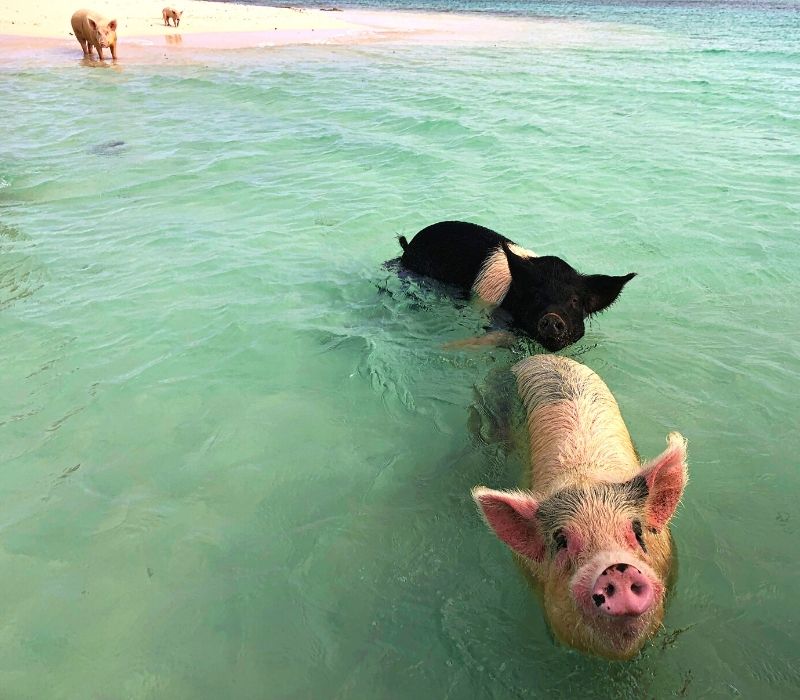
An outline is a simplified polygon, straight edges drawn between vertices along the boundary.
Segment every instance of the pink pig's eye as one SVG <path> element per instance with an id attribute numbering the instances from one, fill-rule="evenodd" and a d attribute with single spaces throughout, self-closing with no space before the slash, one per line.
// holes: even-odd
<path id="1" fill-rule="evenodd" d="M 644 552 L 648 552 L 644 541 L 642 524 L 640 520 L 633 520 L 631 524 L 632 529 L 635 536 L 636 540 Z"/>
<path id="2" fill-rule="evenodd" d="M 567 538 L 562 529 L 560 529 L 553 533 L 553 537 L 556 548 L 556 552 L 567 548 L 568 543 Z"/>

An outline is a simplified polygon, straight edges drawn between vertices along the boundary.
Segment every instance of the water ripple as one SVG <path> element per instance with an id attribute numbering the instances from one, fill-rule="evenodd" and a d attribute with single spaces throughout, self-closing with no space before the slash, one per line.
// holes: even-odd
<path id="1" fill-rule="evenodd" d="M 540 35 L 501 45 L 360 45 L 233 51 L 177 65 L 91 71 L 75 64 L 0 69 L 0 122 L 4 126 L 0 179 L 0 398 L 0 560 L 9 616 L 0 661 L 10 669 L 3 692 L 18 697 L 89 697 L 117 687 L 125 696 L 227 697 L 234 677 L 244 697 L 269 689 L 281 697 L 528 697 L 662 697 L 684 693 L 790 697 L 797 687 L 791 601 L 795 581 L 798 381 L 797 240 L 800 93 L 793 36 L 798 14 L 757 2 L 739 10 L 717 3 L 566 3 L 538 3 L 536 13 L 578 15 L 582 22 L 551 21 Z M 488 320 L 480 309 L 382 266 L 401 252 L 396 238 L 448 217 L 485 224 L 539 253 L 560 255 L 584 273 L 639 273 L 612 309 L 590 321 L 584 340 L 563 353 L 594 368 L 611 386 L 642 456 L 658 455 L 670 430 L 682 430 L 689 439 L 691 481 L 673 528 L 681 570 L 661 636 L 632 664 L 612 666 L 554 647 L 534 597 L 506 551 L 485 529 L 468 494 L 473 485 L 516 486 L 525 458 L 489 442 L 503 432 L 508 389 L 491 395 L 492 381 L 536 345 L 479 352 L 444 352 L 444 343 L 482 333 Z M 106 105 L 87 118 L 86 104 Z"/>

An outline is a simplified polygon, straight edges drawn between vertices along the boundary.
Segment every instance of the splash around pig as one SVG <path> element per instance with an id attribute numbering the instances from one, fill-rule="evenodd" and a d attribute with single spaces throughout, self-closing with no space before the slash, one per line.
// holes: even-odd
<path id="1" fill-rule="evenodd" d="M 549 354 L 526 358 L 512 368 L 526 412 L 530 455 L 530 490 L 498 491 L 483 487 L 473 488 L 472 495 L 489 528 L 515 553 L 541 591 L 546 619 L 557 638 L 576 649 L 610 659 L 625 660 L 634 657 L 662 624 L 666 590 L 672 559 L 672 547 L 668 524 L 679 504 L 687 479 L 686 440 L 676 432 L 667 436 L 668 448 L 657 458 L 641 465 L 614 397 L 600 378 L 588 368 L 569 359 Z"/>
<path id="2" fill-rule="evenodd" d="M 109 48 L 113 59 L 116 60 L 116 38 L 117 19 L 108 20 L 94 10 L 80 9 L 71 16 L 71 24 L 73 32 L 81 47 L 85 57 L 91 56 L 93 46 L 96 50 L 99 58 L 103 59 L 103 48 Z"/>
<path id="3" fill-rule="evenodd" d="M 409 242 L 403 235 L 398 238 L 403 251 L 399 264 L 406 269 L 467 291 L 485 303 L 498 308 L 508 314 L 514 327 L 528 335 L 552 353 L 581 340 L 585 331 L 585 320 L 612 305 L 635 273 L 618 276 L 599 274 L 583 275 L 561 258 L 554 256 L 538 256 L 492 230 L 472 223 L 457 221 L 442 221 L 422 229 Z"/>

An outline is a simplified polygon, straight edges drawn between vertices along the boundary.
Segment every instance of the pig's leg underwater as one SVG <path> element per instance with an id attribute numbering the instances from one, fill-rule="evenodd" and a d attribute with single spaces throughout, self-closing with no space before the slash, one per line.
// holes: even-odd
<path id="1" fill-rule="evenodd" d="M 516 378 L 509 367 L 499 367 L 491 370 L 480 384 L 473 388 L 474 401 L 469 408 L 468 427 L 473 438 L 482 443 L 491 445 L 498 444 L 508 453 L 527 447 L 527 437 L 524 408 L 517 391 Z"/>

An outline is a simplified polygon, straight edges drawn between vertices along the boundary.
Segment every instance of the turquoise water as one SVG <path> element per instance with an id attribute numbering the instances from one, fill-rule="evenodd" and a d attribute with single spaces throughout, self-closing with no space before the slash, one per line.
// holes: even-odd
<path id="1" fill-rule="evenodd" d="M 301 47 L 202 55 L 199 62 L 92 71 L 70 54 L 46 63 L 6 61 L 0 71 L 0 505 L 0 698 L 531 698 L 796 697 L 800 691 L 797 621 L 800 368 L 798 217 L 800 213 L 800 16 L 792 7 L 575 5 L 570 12 L 594 23 L 581 47 L 526 45 Z M 669 430 L 680 429 L 689 439 L 691 481 L 673 528 L 681 569 L 662 632 L 636 661 L 622 665 L 588 658 L 553 644 L 534 598 L 506 550 L 483 526 L 468 495 L 472 485 L 515 486 L 520 461 L 474 439 L 468 428 L 469 409 L 488 374 L 522 357 L 518 351 L 446 352 L 442 344 L 480 331 L 480 310 L 454 306 L 424 289 L 411 296 L 381 264 L 400 252 L 394 236 L 452 216 L 491 226 L 537 252 L 559 254 L 584 272 L 640 273 L 609 312 L 592 322 L 582 343 L 565 351 L 599 372 L 614 392 L 643 456 L 660 453 Z"/>

